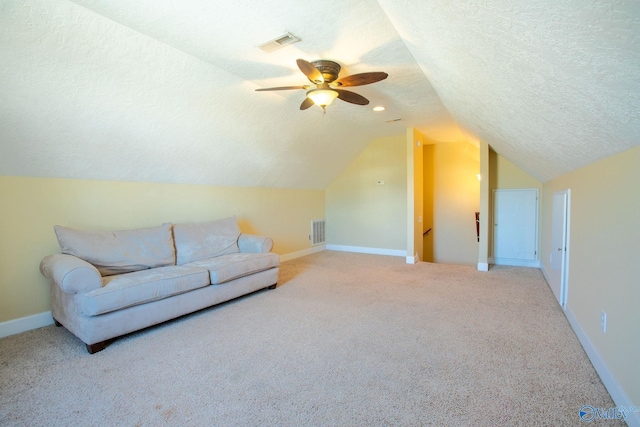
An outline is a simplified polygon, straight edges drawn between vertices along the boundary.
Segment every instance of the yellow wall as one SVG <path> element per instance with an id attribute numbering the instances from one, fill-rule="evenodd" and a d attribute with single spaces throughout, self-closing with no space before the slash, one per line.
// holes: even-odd
<path id="1" fill-rule="evenodd" d="M 424 192 L 423 203 L 423 233 L 431 229 L 427 235 L 423 235 L 423 261 L 428 262 L 433 262 L 433 247 L 434 243 L 433 234 L 433 223 L 434 219 L 433 212 L 434 180 L 434 144 L 428 144 L 423 146 L 423 164 L 424 172 L 423 177 L 424 181 L 423 188 Z"/>
<path id="2" fill-rule="evenodd" d="M 357 159 L 342 172 L 326 190 L 327 228 L 327 244 L 383 249 L 404 250 L 406 246 L 407 220 L 407 159 L 405 134 L 395 137 L 375 139 L 370 145 Z M 377 181 L 384 181 L 384 185 L 377 185 Z"/>
<path id="3" fill-rule="evenodd" d="M 415 262 L 424 259 L 423 242 L 424 191 L 424 148 L 425 139 L 423 135 L 415 129 L 408 128 L 407 131 L 407 199 L 409 204 L 407 222 L 409 225 L 407 232 L 407 255 L 414 258 Z"/>
<path id="4" fill-rule="evenodd" d="M 204 222 L 236 214 L 242 232 L 271 236 L 275 243 L 274 252 L 285 254 L 311 248 L 309 237 L 311 220 L 325 217 L 325 196 L 322 190 L 304 190 L 210 186 L 33 178 L 0 176 L 0 195 L 2 199 L 0 217 L 0 322 L 49 311 L 49 284 L 39 271 L 40 260 L 46 255 L 60 252 L 52 226 L 59 224 L 77 228 L 111 230 L 153 226 L 166 222 Z"/>
<path id="5" fill-rule="evenodd" d="M 478 147 L 466 142 L 434 144 L 431 150 L 433 155 L 433 262 L 467 265 L 476 265 L 478 261 L 479 246 L 476 238 L 475 212 L 479 211 L 480 203 L 480 184 L 476 175 L 480 172 L 480 152 Z"/>
<path id="6" fill-rule="evenodd" d="M 640 263 L 638 259 L 640 244 L 640 146 L 580 169 L 544 184 L 541 229 L 541 260 L 544 269 L 550 269 L 552 199 L 555 191 L 571 189 L 568 291 L 567 311 L 574 317 L 607 366 L 612 375 L 635 405 L 640 405 L 640 370 L 638 366 L 640 354 Z M 607 312 L 607 332 L 603 333 L 600 328 L 601 310 Z"/>
<path id="7" fill-rule="evenodd" d="M 480 181 L 479 185 L 480 189 L 479 216 L 479 232 L 478 269 L 482 271 L 488 271 L 489 265 L 488 263 L 493 239 L 492 221 L 491 219 L 493 214 L 491 204 L 492 188 L 495 188 L 496 176 L 497 173 L 495 169 L 497 155 L 485 141 L 479 141 L 480 165 Z"/>
<path id="8" fill-rule="evenodd" d="M 537 188 L 541 193 L 542 187 L 542 183 L 505 158 L 499 155 L 496 155 L 496 163 L 495 167 L 496 177 L 496 188 L 501 189 L 522 189 Z"/>

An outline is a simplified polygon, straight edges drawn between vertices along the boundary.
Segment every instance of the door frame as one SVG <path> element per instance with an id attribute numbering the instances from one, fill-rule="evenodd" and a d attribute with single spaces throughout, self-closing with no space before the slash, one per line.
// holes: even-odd
<path id="1" fill-rule="evenodd" d="M 565 250 L 562 257 L 560 277 L 560 293 L 561 297 L 559 303 L 563 310 L 566 310 L 569 286 L 568 282 L 569 274 L 570 250 L 570 229 L 571 207 L 571 189 L 566 189 L 564 190 L 556 191 L 553 196 L 564 194 L 566 203 L 565 209 L 564 228 L 564 242 Z"/>

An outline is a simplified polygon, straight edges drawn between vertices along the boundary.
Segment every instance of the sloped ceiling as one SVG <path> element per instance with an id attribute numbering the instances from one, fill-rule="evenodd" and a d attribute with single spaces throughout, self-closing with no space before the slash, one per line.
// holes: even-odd
<path id="1" fill-rule="evenodd" d="M 126 0 L 7 0 L 0 3 L 0 174 L 114 180 L 323 189 L 375 138 L 405 133 L 407 127 L 416 127 L 434 142 L 482 139 L 542 182 L 640 143 L 640 7 L 637 1 L 593 2 L 509 1 L 360 0 L 324 1 L 320 10 L 317 3 L 283 0 L 254 2 Z M 390 78 L 378 83 L 352 89 L 370 99 L 372 105 L 365 107 L 335 101 L 324 116 L 318 107 L 299 112 L 304 91 L 255 92 L 255 88 L 305 84 L 306 79 L 295 65 L 296 58 L 336 60 L 344 67 L 340 76 L 370 71 L 387 71 Z M 267 55 L 255 46 L 289 30 L 303 41 Z M 384 113 L 372 112 L 373 105 L 385 105 Z"/>
<path id="2" fill-rule="evenodd" d="M 633 0 L 609 1 L 558 0 L 504 1 L 456 1 L 438 0 L 416 1 L 380 0 L 381 5 L 446 107 L 460 126 L 478 138 L 487 142 L 498 152 L 543 182 L 585 165 L 640 144 L 640 2 Z"/>

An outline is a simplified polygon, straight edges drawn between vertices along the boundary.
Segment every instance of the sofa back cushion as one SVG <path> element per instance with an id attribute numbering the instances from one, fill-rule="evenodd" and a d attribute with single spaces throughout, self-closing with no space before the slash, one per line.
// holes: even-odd
<path id="1" fill-rule="evenodd" d="M 205 223 L 193 224 L 175 224 L 173 228 L 175 243 L 177 254 L 177 265 L 181 265 L 192 262 L 228 254 L 239 252 L 238 239 L 241 233 L 234 216 L 224 219 Z"/>
<path id="2" fill-rule="evenodd" d="M 72 255 L 84 260 L 95 266 L 102 276 L 106 276 L 171 265 L 175 265 L 175 251 L 172 238 L 171 223 L 166 223 L 158 227 L 120 231 L 85 231 L 57 225 L 54 227 L 62 253 Z"/>

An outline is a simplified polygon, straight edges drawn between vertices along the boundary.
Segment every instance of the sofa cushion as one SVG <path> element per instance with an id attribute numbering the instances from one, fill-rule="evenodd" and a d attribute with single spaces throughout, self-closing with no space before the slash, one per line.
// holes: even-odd
<path id="1" fill-rule="evenodd" d="M 197 261 L 187 265 L 191 266 L 209 269 L 211 284 L 221 284 L 237 278 L 269 269 L 279 265 L 279 255 L 272 253 L 239 253 L 235 254 L 230 254 L 213 258 Z"/>
<path id="2" fill-rule="evenodd" d="M 153 269 L 110 276 L 103 278 L 103 287 L 78 296 L 80 309 L 85 315 L 93 316 L 169 297 L 203 287 L 210 284 L 208 270 L 194 266 L 168 266 Z"/>
<path id="3" fill-rule="evenodd" d="M 54 227 L 62 254 L 73 255 L 84 260 L 96 267 L 102 276 L 106 276 L 171 265 L 175 265 L 175 251 L 171 231 L 171 223 L 167 223 L 157 227 L 120 231 L 85 231 L 57 225 Z"/>
<path id="4" fill-rule="evenodd" d="M 224 219 L 205 223 L 193 224 L 174 224 L 174 235 L 177 254 L 177 264 L 181 265 L 196 261 L 233 253 L 239 253 L 238 240 L 241 233 L 234 216 Z"/>

